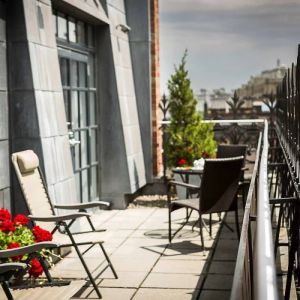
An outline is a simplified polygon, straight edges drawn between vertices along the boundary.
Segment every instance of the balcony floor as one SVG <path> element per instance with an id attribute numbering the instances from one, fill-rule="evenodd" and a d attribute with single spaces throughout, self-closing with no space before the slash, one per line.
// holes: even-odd
<path id="1" fill-rule="evenodd" d="M 217 214 L 213 216 L 213 237 L 209 237 L 208 232 L 204 229 L 206 252 L 202 251 L 198 230 L 192 231 L 193 222 L 184 227 L 169 245 L 167 238 L 167 209 L 157 208 L 133 208 L 125 210 L 102 211 L 94 215 L 94 222 L 108 231 L 98 234 L 105 241 L 104 245 L 108 252 L 120 279 L 114 279 L 110 270 L 106 270 L 97 281 L 104 299 L 127 299 L 142 300 L 149 299 L 153 300 L 162 298 L 175 300 L 192 299 L 229 299 L 238 244 L 235 231 L 231 232 L 226 226 L 220 227 Z M 21 299 L 95 299 L 96 295 L 90 286 L 84 286 L 85 273 L 74 251 L 56 265 L 52 273 L 55 277 L 72 278 L 72 285 L 67 287 L 41 288 L 22 290 L 13 290 L 13 294 L 16 300 Z M 88 264 L 93 272 L 96 272 L 100 264 L 104 262 L 103 256 L 96 247 L 86 254 Z M 174 229 L 178 227 L 185 217 L 185 210 L 181 209 L 172 214 Z M 234 213 L 229 213 L 226 218 L 228 224 L 234 229 Z M 196 214 L 191 216 L 191 222 L 196 220 Z M 4 296 L 1 290 L 0 299 Z"/>

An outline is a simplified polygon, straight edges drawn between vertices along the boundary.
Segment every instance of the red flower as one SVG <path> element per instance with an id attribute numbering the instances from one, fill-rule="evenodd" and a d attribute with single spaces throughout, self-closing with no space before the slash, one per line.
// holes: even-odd
<path id="1" fill-rule="evenodd" d="M 0 211 L 0 221 L 11 220 L 11 215 L 7 209 L 3 208 L 1 208 Z"/>
<path id="2" fill-rule="evenodd" d="M 39 277 L 43 272 L 43 269 L 38 259 L 34 258 L 31 262 L 31 266 L 29 270 L 28 271 L 29 275 L 35 278 Z"/>
<path id="3" fill-rule="evenodd" d="M 203 158 L 209 158 L 210 156 L 207 152 L 203 152 L 202 155 Z"/>
<path id="4" fill-rule="evenodd" d="M 182 159 L 179 160 L 178 163 L 179 166 L 183 166 L 187 164 L 187 160 L 186 160 L 182 158 Z"/>
<path id="5" fill-rule="evenodd" d="M 35 237 L 35 242 L 52 241 L 52 234 L 48 231 L 43 229 L 38 226 L 34 226 L 32 230 L 33 233 Z"/>
<path id="6" fill-rule="evenodd" d="M 21 245 L 17 242 L 12 242 L 8 244 L 7 249 L 12 249 L 19 248 Z M 11 257 L 13 261 L 18 261 L 22 259 L 23 257 L 23 255 L 21 255 L 17 256 Z"/>
<path id="7" fill-rule="evenodd" d="M 14 218 L 14 221 L 13 221 L 15 225 L 27 225 L 28 223 L 28 219 L 25 215 L 19 214 Z"/>
<path id="8" fill-rule="evenodd" d="M 5 220 L 1 222 L 0 229 L 1 230 L 6 233 L 13 232 L 17 229 L 14 227 L 14 223 L 11 221 L 9 220 Z"/>

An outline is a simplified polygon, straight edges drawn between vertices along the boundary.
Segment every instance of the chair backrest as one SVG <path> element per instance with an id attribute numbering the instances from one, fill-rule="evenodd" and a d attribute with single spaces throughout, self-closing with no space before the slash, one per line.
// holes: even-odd
<path id="1" fill-rule="evenodd" d="M 219 144 L 217 150 L 217 158 L 227 158 L 240 156 L 244 156 L 244 158 L 246 157 L 247 145 L 241 144 Z"/>
<path id="2" fill-rule="evenodd" d="M 205 160 L 203 175 L 201 184 L 200 199 L 200 213 L 211 213 L 218 212 L 227 211 L 231 210 L 235 208 L 235 201 L 238 189 L 238 185 L 242 166 L 243 166 L 244 158 L 243 156 L 238 156 L 240 157 L 217 159 L 209 159 Z"/>
<path id="3" fill-rule="evenodd" d="M 12 154 L 12 161 L 20 186 L 25 200 L 30 213 L 35 216 L 50 216 L 54 215 L 54 213 L 45 184 L 40 172 L 39 167 L 39 160 L 36 154 L 31 150 L 27 150 Z M 52 230 L 54 227 L 54 223 L 48 222 L 44 222 L 39 224 L 36 221 L 36 224 L 47 230 Z"/>

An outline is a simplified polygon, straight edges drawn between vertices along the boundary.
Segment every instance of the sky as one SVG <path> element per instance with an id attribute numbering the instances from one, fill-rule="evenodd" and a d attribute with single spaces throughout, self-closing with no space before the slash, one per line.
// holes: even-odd
<path id="1" fill-rule="evenodd" d="M 161 77 L 161 93 L 167 93 L 167 82 L 174 70 L 174 65 L 179 63 L 186 48 L 188 50 L 187 67 L 194 92 L 198 93 L 201 88 L 211 89 L 223 87 L 230 91 L 241 86 L 249 80 L 250 76 L 259 74 L 263 70 L 275 68 L 278 59 L 285 65 L 289 67 L 292 62 L 296 60 L 298 44 L 300 40 L 300 0 L 295 0 L 160 0 L 160 55 Z"/>

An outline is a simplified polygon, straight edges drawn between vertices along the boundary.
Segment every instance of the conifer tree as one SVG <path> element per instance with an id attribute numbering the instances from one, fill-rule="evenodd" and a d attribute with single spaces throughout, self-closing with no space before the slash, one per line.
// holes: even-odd
<path id="1" fill-rule="evenodd" d="M 197 101 L 194 96 L 190 81 L 186 67 L 187 50 L 186 49 L 179 65 L 175 67 L 175 71 L 168 82 L 169 98 L 170 124 L 168 131 L 167 153 L 168 165 L 172 167 L 180 165 L 192 165 L 194 160 L 203 157 L 210 157 L 214 155 L 216 147 L 213 131 L 212 132 L 213 127 L 211 124 L 202 122 L 202 118 L 200 114 L 196 109 Z"/>

